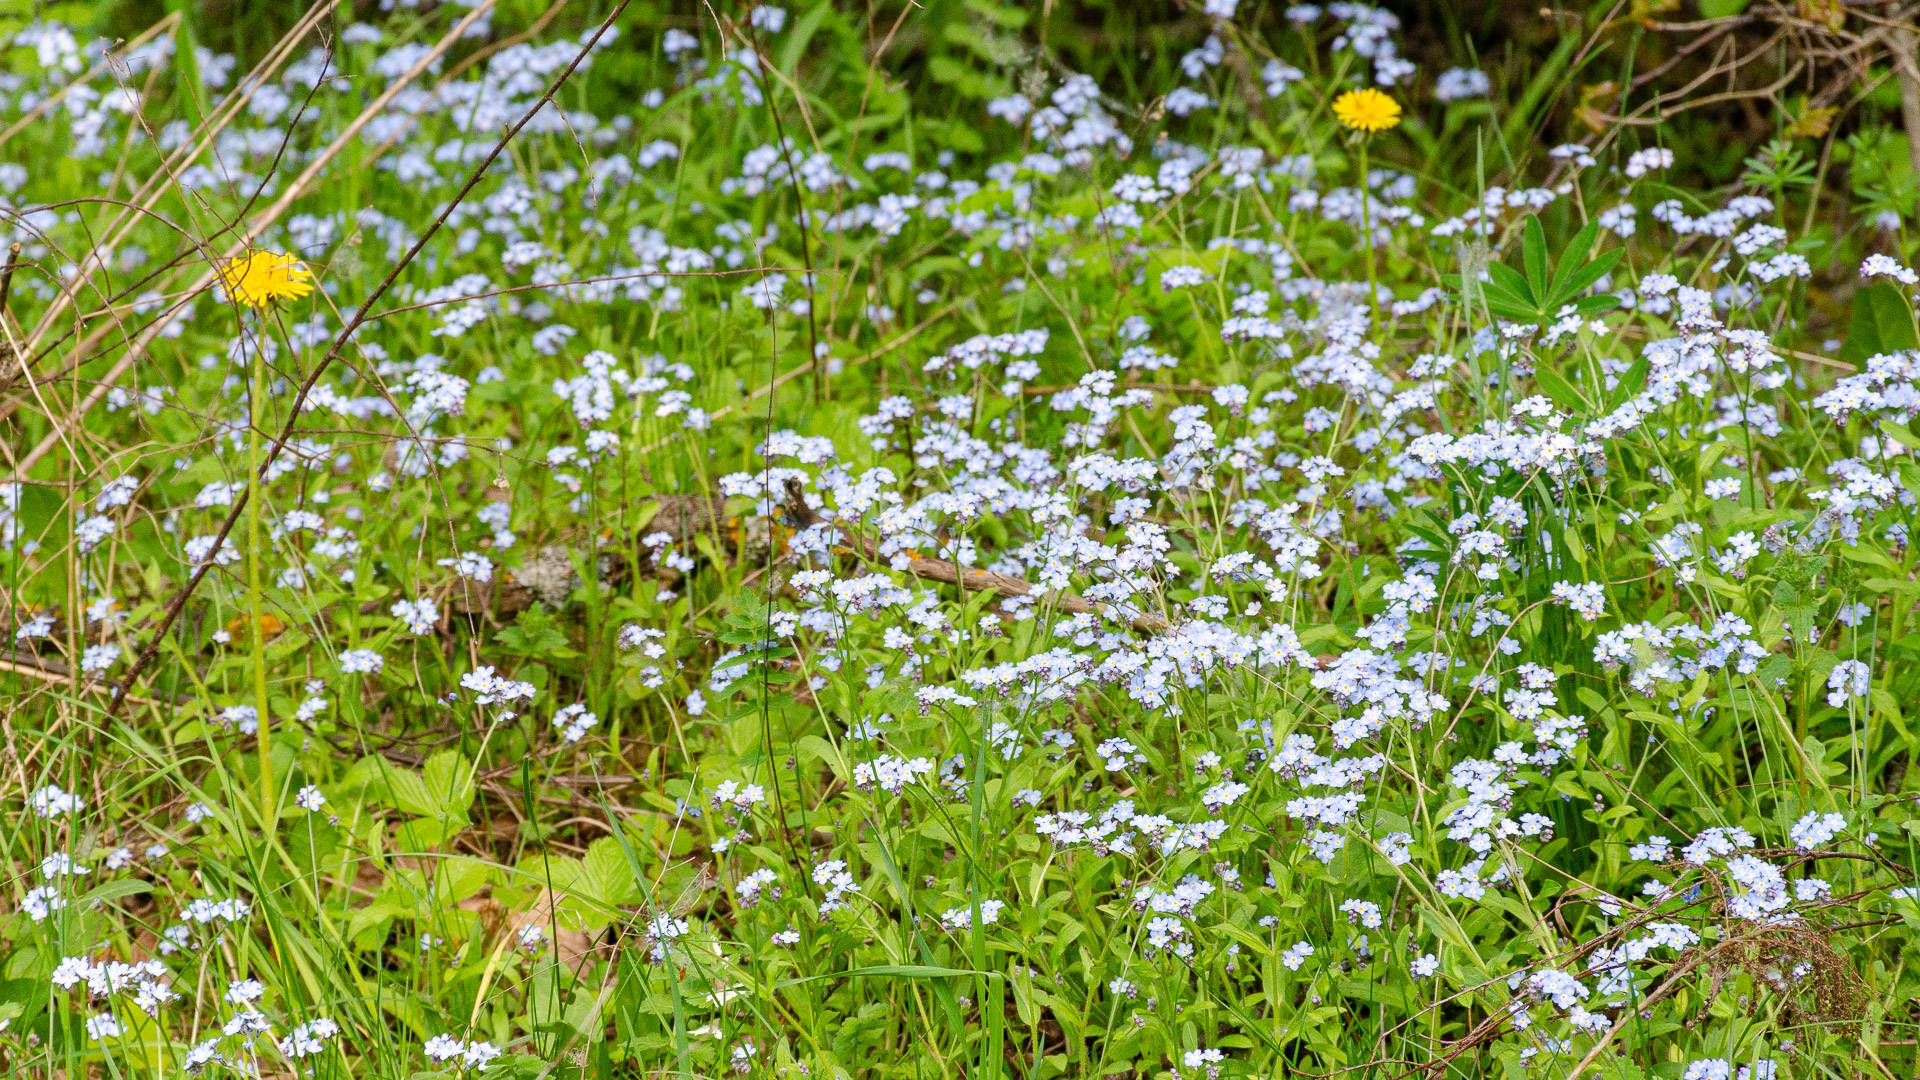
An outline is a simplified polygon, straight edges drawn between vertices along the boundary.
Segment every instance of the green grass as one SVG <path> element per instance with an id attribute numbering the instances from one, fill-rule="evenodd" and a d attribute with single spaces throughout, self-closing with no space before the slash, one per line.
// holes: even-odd
<path id="1" fill-rule="evenodd" d="M 72 78 L 54 23 L 187 51 L 120 58 L 0 142 L 0 230 L 22 243 L 0 319 L 2 649 L 0 1059 L 17 1076 L 724 1076 L 1735 1076 L 1910 1076 L 1915 1068 L 1913 666 L 1916 325 L 1912 284 L 1860 274 L 1869 254 L 1911 264 L 1912 180 L 1893 82 L 1874 67 L 1823 132 L 1791 126 L 1816 100 L 1791 97 L 1762 136 L 1737 103 L 1688 111 L 1663 98 L 1714 62 L 1667 29 L 1570 12 L 1557 37 L 1436 8 L 1380 35 L 1418 68 L 1390 86 L 1405 122 L 1364 142 L 1333 120 L 1332 98 L 1375 79 L 1346 22 L 1243 2 L 1231 23 L 1192 7 L 1020 6 L 973 0 L 902 9 L 796 5 L 776 29 L 738 11 L 501 3 L 468 39 L 449 33 L 468 10 L 330 11 L 274 61 L 295 10 L 54 6 L 1 53 L 0 133 Z M 312 295 L 247 309 L 208 284 L 249 234 L 311 269 Z M 431 48 L 444 53 L 353 138 L 340 133 Z M 1487 72 L 1489 93 L 1440 101 L 1437 76 L 1455 63 Z M 1585 126 L 1601 78 L 1632 89 L 1594 108 L 1667 122 Z M 1056 124 L 997 115 L 1011 94 L 1063 110 Z M 286 186 L 325 151 L 332 162 L 281 207 Z M 562 78 L 603 20 L 618 32 Z M 276 64 L 264 88 L 235 93 L 255 63 Z M 131 87 L 138 117 L 98 103 Z"/>

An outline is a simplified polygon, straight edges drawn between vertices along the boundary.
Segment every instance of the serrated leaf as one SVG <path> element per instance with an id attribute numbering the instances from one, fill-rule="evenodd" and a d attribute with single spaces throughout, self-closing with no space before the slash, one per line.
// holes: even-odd
<path id="1" fill-rule="evenodd" d="M 637 897 L 631 860 L 615 837 L 603 837 L 590 844 L 582 858 L 583 878 L 581 884 L 588 895 L 612 907 L 634 902 Z"/>
<path id="2" fill-rule="evenodd" d="M 476 794 L 472 779 L 473 769 L 463 754 L 454 750 L 444 750 L 430 757 L 423 767 L 423 786 L 436 805 L 429 812 L 444 818 L 463 815 L 471 806 Z"/>
<path id="3" fill-rule="evenodd" d="M 1776 584 L 1772 598 L 1774 604 L 1780 611 L 1796 642 L 1805 642 L 1809 637 L 1813 623 L 1819 612 L 1818 600 L 1807 593 L 1800 584 L 1790 580 L 1782 580 Z"/>
<path id="4" fill-rule="evenodd" d="M 406 813 L 416 816 L 437 816 L 438 801 L 419 774 L 406 769 L 394 768 L 388 774 L 385 779 L 395 807 Z"/>
<path id="5" fill-rule="evenodd" d="M 570 646 L 570 640 L 543 606 L 536 603 L 519 614 L 514 625 L 501 631 L 496 640 L 507 650 L 518 655 L 535 658 L 546 657 L 565 658 L 578 655 Z"/>

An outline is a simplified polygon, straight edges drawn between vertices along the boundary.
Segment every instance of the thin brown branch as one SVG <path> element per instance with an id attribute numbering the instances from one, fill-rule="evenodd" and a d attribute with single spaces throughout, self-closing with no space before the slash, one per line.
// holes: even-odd
<path id="1" fill-rule="evenodd" d="M 620 0 L 563 71 L 552 81 L 538 100 L 504 133 L 443 210 L 358 307 L 354 316 L 334 339 L 330 347 L 306 376 L 288 411 L 286 423 L 257 466 L 258 475 L 265 477 L 295 434 L 305 402 L 322 375 L 341 354 L 357 330 L 369 319 L 373 305 L 391 289 L 401 275 L 478 185 L 483 176 L 525 126 L 548 105 L 631 2 Z M 211 557 L 202 563 L 167 605 L 161 621 L 119 685 L 109 706 L 110 714 L 158 653 L 158 649 L 186 604 L 215 562 Z M 243 490 L 233 501 L 213 541 L 210 551 L 219 552 L 249 502 L 249 492 Z"/>
<path id="2" fill-rule="evenodd" d="M 1062 592 L 1048 593 L 1028 581 L 992 571 L 914 555 L 908 558 L 905 572 L 922 579 L 955 585 L 965 590 L 994 593 L 1007 598 L 1038 597 L 1072 613 L 1109 616 L 1113 613 L 1104 606 L 1074 594 Z M 785 495 L 784 507 L 792 519 L 803 527 L 825 523 L 808 505 L 797 482 L 789 481 Z M 845 547 L 869 560 L 882 561 L 874 542 L 835 527 Z M 1144 632 L 1161 632 L 1173 625 L 1165 617 L 1142 612 L 1128 620 L 1131 627 Z"/>

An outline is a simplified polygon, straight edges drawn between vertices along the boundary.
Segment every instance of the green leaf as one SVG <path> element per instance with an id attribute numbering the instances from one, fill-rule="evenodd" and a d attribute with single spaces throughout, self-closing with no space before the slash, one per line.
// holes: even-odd
<path id="1" fill-rule="evenodd" d="M 466 826 L 465 818 L 444 818 L 429 816 L 412 819 L 403 823 L 395 830 L 394 840 L 397 850 L 418 853 L 430 852 L 443 845 Z"/>
<path id="2" fill-rule="evenodd" d="M 537 603 L 518 614 L 514 625 L 501 631 L 496 640 L 507 651 L 530 658 L 554 657 L 565 658 L 579 655 L 570 646 L 568 635 L 559 629 L 555 618 Z"/>
<path id="3" fill-rule="evenodd" d="M 1623 256 L 1625 250 L 1616 248 L 1602 253 L 1567 277 L 1564 289 L 1557 286 L 1551 306 L 1556 307 L 1573 301 L 1589 288 L 1613 270 Z"/>
<path id="4" fill-rule="evenodd" d="M 1018 30 L 1025 26 L 1029 20 L 1029 13 L 1023 8 L 1016 5 L 992 3 L 987 0 L 967 0 L 966 6 L 968 10 L 1008 30 Z"/>
<path id="5" fill-rule="evenodd" d="M 1562 532 L 1562 541 L 1577 563 L 1583 567 L 1588 563 L 1588 546 L 1577 525 L 1567 525 Z"/>
<path id="6" fill-rule="evenodd" d="M 1905 298 L 1896 287 L 1885 282 L 1876 282 L 1861 289 L 1855 296 L 1847 337 L 1840 353 L 1841 358 L 1858 364 L 1875 355 L 1920 347 L 1920 339 L 1916 338 L 1912 312 Z"/>
<path id="7" fill-rule="evenodd" d="M 1486 269 L 1490 280 L 1483 288 L 1490 291 L 1498 289 L 1531 306 L 1534 302 L 1535 298 L 1525 278 L 1518 272 L 1503 263 L 1489 263 Z"/>
<path id="8" fill-rule="evenodd" d="M 1002 973 L 926 965 L 865 965 L 843 971 L 780 980 L 772 985 L 775 990 L 827 979 L 870 977 L 921 979 L 954 978 L 961 977 L 977 978 L 982 977 L 996 981 L 1003 978 Z"/>
<path id="9" fill-rule="evenodd" d="M 1620 302 L 1617 297 L 1610 295 L 1584 297 L 1573 304 L 1574 311 L 1583 317 L 1595 315 L 1609 311 L 1619 306 Z"/>
<path id="10" fill-rule="evenodd" d="M 81 907 L 94 903 L 103 903 L 130 896 L 146 894 L 153 890 L 148 882 L 134 878 L 124 878 L 103 883 L 90 890 L 79 898 Z"/>
<path id="11" fill-rule="evenodd" d="M 1915 431 L 1911 421 L 1903 425 L 1888 421 L 1880 425 L 1881 431 L 1887 436 L 1909 449 L 1920 450 L 1920 434 Z"/>
<path id="12" fill-rule="evenodd" d="M 1643 352 L 1618 379 L 1608 403 L 1609 411 L 1618 407 L 1644 389 L 1650 370 L 1650 360 Z"/>
<path id="13" fill-rule="evenodd" d="M 1538 317 L 1537 308 L 1530 305 L 1523 306 L 1506 302 L 1499 302 L 1489 299 L 1488 308 L 1493 314 L 1512 321 L 1521 322 L 1529 322 L 1536 321 Z"/>
<path id="14" fill-rule="evenodd" d="M 476 896 L 493 877 L 492 863 L 466 855 L 449 855 L 434 862 L 434 896 L 449 908 L 470 896 Z"/>
<path id="15" fill-rule="evenodd" d="M 1557 298 L 1579 291 L 1568 287 L 1575 271 L 1582 267 L 1598 235 L 1598 226 L 1590 222 L 1579 231 L 1563 250 L 1557 263 L 1548 294 Z"/>
<path id="16" fill-rule="evenodd" d="M 52 487 L 30 484 L 18 488 L 18 507 L 12 524 L 21 538 L 31 541 L 44 551 L 59 552 L 69 545 L 69 519 L 61 494 Z M 19 585 L 20 595 L 30 603 L 57 607 L 65 602 L 68 584 L 68 559 L 52 558 L 45 561 Z M 15 438 L 10 429 L 9 438 Z"/>
<path id="17" fill-rule="evenodd" d="M 1537 366 L 1534 374 L 1535 382 L 1546 396 L 1566 410 L 1575 413 L 1583 412 L 1589 408 L 1589 403 L 1571 382 L 1548 365 L 1542 364 Z"/>
<path id="18" fill-rule="evenodd" d="M 1527 129 L 1535 125 L 1552 101 L 1557 101 L 1566 87 L 1568 68 L 1583 39 L 1580 34 L 1562 34 L 1554 52 L 1539 64 L 1515 103 L 1507 111 L 1500 133 L 1500 140 L 1510 146 L 1526 141 Z"/>
<path id="19" fill-rule="evenodd" d="M 616 837 L 603 837 L 590 844 L 581 859 L 583 873 L 582 884 L 589 896 L 612 907 L 633 902 L 640 896 L 630 859 Z"/>
<path id="20" fill-rule="evenodd" d="M 1544 229 L 1537 215 L 1529 218 L 1523 231 L 1522 244 L 1523 265 L 1530 293 L 1536 300 L 1548 296 L 1548 261 Z"/>
<path id="21" fill-rule="evenodd" d="M 831 5 L 814 5 L 797 19 L 793 28 L 785 37 L 778 60 L 778 67 L 784 71 L 796 70 L 813 37 L 819 30 L 821 24 L 831 11 Z"/>
<path id="22" fill-rule="evenodd" d="M 423 785 L 436 804 L 431 813 L 443 818 L 462 815 L 471 807 L 476 794 L 472 779 L 473 768 L 464 755 L 455 750 L 444 750 L 430 757 L 423 767 Z"/>
<path id="23" fill-rule="evenodd" d="M 408 770 L 395 768 L 385 778 L 395 807 L 406 813 L 416 816 L 429 817 L 437 816 L 438 801 L 418 774 Z"/>
<path id="24" fill-rule="evenodd" d="M 1792 580 L 1781 580 L 1776 584 L 1772 597 L 1773 604 L 1780 610 L 1797 644 L 1806 642 L 1820 609 L 1817 596 L 1810 595 L 1802 584 Z"/>

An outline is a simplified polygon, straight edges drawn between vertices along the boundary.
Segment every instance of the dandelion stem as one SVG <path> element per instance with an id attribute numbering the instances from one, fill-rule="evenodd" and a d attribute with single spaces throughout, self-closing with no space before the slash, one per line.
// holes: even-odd
<path id="1" fill-rule="evenodd" d="M 260 523 L 262 452 L 260 436 L 264 395 L 264 351 L 257 341 L 250 356 L 248 404 L 248 485 L 246 554 L 249 634 L 254 703 L 256 713 L 262 829 L 270 835 L 275 825 L 276 800 L 271 753 L 269 708 L 264 650 L 265 638 L 261 581 Z"/>
<path id="2" fill-rule="evenodd" d="M 1369 306 L 1377 317 L 1378 307 L 1373 246 L 1373 235 L 1370 222 L 1369 174 L 1367 137 L 1362 136 L 1359 143 L 1359 174 L 1358 178 L 1362 223 L 1362 236 L 1368 285 Z"/>

